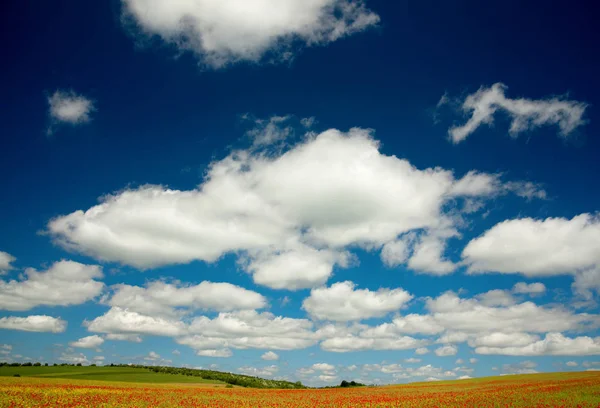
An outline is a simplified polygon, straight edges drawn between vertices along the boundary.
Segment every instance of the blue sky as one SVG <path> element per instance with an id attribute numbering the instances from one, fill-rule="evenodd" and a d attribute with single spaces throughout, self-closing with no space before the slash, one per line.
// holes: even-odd
<path id="1" fill-rule="evenodd" d="M 2 183 L 0 251 L 0 360 L 24 361 L 170 364 L 209 367 L 323 385 L 347 379 L 386 383 L 538 371 L 599 369 L 600 196 L 596 179 L 600 172 L 597 107 L 600 61 L 594 47 L 598 11 L 584 2 L 567 8 L 556 3 L 508 1 L 497 7 L 473 1 L 398 4 L 376 0 L 252 1 L 213 1 L 120 0 L 94 4 L 66 0 L 34 5 L 16 1 L 2 3 L 5 62 L 2 67 Z"/>

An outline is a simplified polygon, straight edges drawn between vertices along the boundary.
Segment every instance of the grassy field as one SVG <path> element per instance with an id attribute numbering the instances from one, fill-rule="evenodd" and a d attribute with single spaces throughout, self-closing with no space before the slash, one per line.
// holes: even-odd
<path id="1" fill-rule="evenodd" d="M 32 377 L 55 378 L 78 380 L 111 381 L 116 382 L 150 383 L 165 384 L 171 383 L 176 384 L 190 383 L 191 384 L 223 384 L 221 381 L 207 380 L 197 377 L 157 373 L 139 368 L 117 367 L 84 367 L 62 366 L 42 366 L 40 367 L 0 367 L 0 377 L 13 377 L 16 373 L 22 377 Z"/>
<path id="2" fill-rule="evenodd" d="M 286 407 L 310 408 L 319 407 L 330 408 L 373 407 L 437 408 L 441 407 L 464 408 L 534 407 L 539 408 L 600 408 L 600 372 L 572 373 L 512 376 L 448 382 L 438 382 L 379 387 L 363 387 L 347 389 L 272 390 L 237 388 L 226 388 L 222 386 L 124 383 L 58 379 L 49 377 L 27 378 L 0 377 L 0 407 L 22 408 L 38 406 L 79 408 L 88 407 L 134 407 L 138 408 L 217 407 L 265 408 Z"/>

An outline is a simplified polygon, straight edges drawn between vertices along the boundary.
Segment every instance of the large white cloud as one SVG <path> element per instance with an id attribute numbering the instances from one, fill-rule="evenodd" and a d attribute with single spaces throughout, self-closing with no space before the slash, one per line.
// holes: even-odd
<path id="1" fill-rule="evenodd" d="M 337 352 L 363 351 L 368 350 L 400 350 L 415 349 L 427 344 L 427 341 L 413 338 L 408 336 L 404 336 L 392 338 L 367 338 L 352 335 L 344 337 L 336 337 L 327 339 L 321 342 L 321 348 L 326 351 Z"/>
<path id="2" fill-rule="evenodd" d="M 72 347 L 93 349 L 97 348 L 104 343 L 104 339 L 97 335 L 92 335 L 94 336 L 89 336 L 78 339 L 80 340 L 68 343 Z"/>
<path id="3" fill-rule="evenodd" d="M 475 352 L 481 354 L 497 354 L 517 356 L 539 356 L 546 355 L 569 356 L 577 356 L 600 355 L 600 337 L 593 338 L 585 336 L 572 338 L 566 337 L 560 333 L 548 333 L 543 340 L 536 341 L 526 345 L 505 347 L 494 347 L 484 346 L 475 348 Z"/>
<path id="4" fill-rule="evenodd" d="M 267 53 L 276 60 L 289 59 L 293 52 L 288 45 L 297 40 L 305 45 L 325 44 L 346 36 L 363 30 L 378 23 L 380 18 L 365 7 L 362 0 L 156 0 L 122 0 L 125 8 L 126 15 L 132 18 L 144 33 L 160 36 L 165 42 L 176 45 L 180 50 L 192 50 L 207 64 L 215 68 L 239 61 L 261 61 Z"/>
<path id="5" fill-rule="evenodd" d="M 389 289 L 381 288 L 375 292 L 367 289 L 355 289 L 355 283 L 347 281 L 334 284 L 330 287 L 317 288 L 312 290 L 310 296 L 304 300 L 302 308 L 315 318 L 321 320 L 344 321 L 359 320 L 383 316 L 391 312 L 398 310 L 414 297 L 403 289 Z"/>
<path id="6" fill-rule="evenodd" d="M 255 292 L 227 283 L 202 282 L 197 285 L 185 285 L 155 281 L 147 284 L 143 287 L 126 285 L 122 284 L 113 286 L 114 292 L 110 298 L 105 301 L 108 305 L 134 312 L 156 316 L 165 316 L 174 317 L 197 309 L 223 311 L 250 309 L 259 309 L 265 307 L 267 302 L 263 296 Z"/>
<path id="7" fill-rule="evenodd" d="M 61 261 L 55 263 L 45 271 L 37 271 L 32 268 L 26 269 L 24 273 L 26 278 L 22 280 L 0 281 L 0 309 L 16 311 L 22 311 L 29 310 L 37 306 L 64 306 L 81 304 L 98 296 L 104 288 L 104 284 L 94 279 L 103 277 L 101 267 L 94 265 L 86 265 L 71 261 Z"/>
<path id="8" fill-rule="evenodd" d="M 13 262 L 17 259 L 16 258 L 8 253 L 1 251 L 0 252 L 0 275 L 2 275 L 13 268 L 11 264 Z"/>
<path id="9" fill-rule="evenodd" d="M 172 320 L 160 317 L 149 316 L 117 307 L 113 307 L 107 313 L 92 320 L 84 322 L 90 332 L 95 332 L 127 335 L 146 334 L 160 336 L 176 336 L 186 334 L 186 327 L 184 323 L 177 320 Z M 116 338 L 112 338 L 116 340 L 123 340 Z"/>
<path id="10" fill-rule="evenodd" d="M 36 315 L 24 317 L 4 317 L 0 318 L 0 329 L 17 330 L 31 332 L 40 332 L 61 333 L 65 331 L 67 327 L 67 322 L 61 319 L 43 315 L 42 316 Z"/>
<path id="11" fill-rule="evenodd" d="M 455 235 L 453 218 L 442 210 L 463 197 L 492 197 L 509 191 L 492 176 L 468 174 L 469 184 L 440 168 L 419 170 L 405 160 L 380 154 L 378 144 L 369 130 L 353 129 L 347 133 L 331 130 L 312 136 L 281 154 L 268 155 L 252 150 L 236 151 L 210 166 L 205 181 L 194 190 L 180 191 L 157 186 L 144 186 L 104 197 L 102 203 L 85 211 L 77 211 L 50 221 L 48 230 L 56 242 L 68 249 L 84 253 L 100 260 L 115 261 L 143 269 L 198 260 L 213 262 L 229 252 L 239 254 L 242 267 L 252 274 L 257 283 L 278 289 L 298 289 L 315 287 L 324 283 L 337 267 L 348 267 L 355 259 L 347 250 L 354 245 L 377 251 L 409 232 L 430 231 L 425 237 L 434 237 L 439 241 Z M 443 243 L 434 249 L 424 237 L 414 254 L 413 265 L 420 271 L 436 274 L 447 273 L 451 270 L 446 261 L 435 262 L 435 257 L 443 255 Z"/>
<path id="12" fill-rule="evenodd" d="M 301 349 L 314 345 L 317 341 L 313 328 L 313 324 L 307 319 L 299 319 L 275 316 L 269 312 L 260 313 L 253 311 L 238 311 L 240 312 L 221 313 L 213 319 L 203 316 L 194 319 L 189 328 L 190 335 L 177 339 L 180 344 L 187 345 L 197 350 L 226 348 L 245 349 L 252 348 L 259 349 L 288 350 Z"/>
<path id="13" fill-rule="evenodd" d="M 587 107 L 585 103 L 567 100 L 558 97 L 536 100 L 522 98 L 518 99 L 507 98 L 505 92 L 507 88 L 504 84 L 497 83 L 489 88 L 483 87 L 473 94 L 467 96 L 462 105 L 463 113 L 470 115 L 469 119 L 464 125 L 452 127 L 449 131 L 451 139 L 454 143 L 462 142 L 480 126 L 493 124 L 494 116 L 497 112 L 503 112 L 511 118 L 510 132 L 511 137 L 516 137 L 522 132 L 545 125 L 558 125 L 560 136 L 566 138 L 578 127 L 586 123 L 583 116 Z"/>
<path id="14" fill-rule="evenodd" d="M 572 274 L 576 277 L 574 287 L 578 292 L 589 295 L 589 289 L 600 289 L 597 279 L 600 274 L 600 217 L 589 214 L 581 214 L 571 219 L 563 218 L 549 218 L 542 220 L 528 218 L 505 221 L 496 225 L 479 237 L 469 242 L 462 254 L 470 274 L 495 272 L 510 274 L 519 273 L 529 277 L 537 277 Z"/>

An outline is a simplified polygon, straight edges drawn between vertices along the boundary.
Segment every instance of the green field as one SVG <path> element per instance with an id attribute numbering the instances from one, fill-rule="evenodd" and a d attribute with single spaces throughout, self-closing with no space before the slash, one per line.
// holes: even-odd
<path id="1" fill-rule="evenodd" d="M 205 384 L 224 384 L 223 382 L 212 380 L 206 380 L 199 377 L 191 376 L 156 373 L 142 368 L 116 367 L 87 367 L 65 366 L 17 367 L 5 367 L 0 367 L 0 376 L 7 376 L 12 377 L 17 374 L 23 377 L 54 378 L 82 380 L 128 382 L 165 384 L 174 383 Z"/>

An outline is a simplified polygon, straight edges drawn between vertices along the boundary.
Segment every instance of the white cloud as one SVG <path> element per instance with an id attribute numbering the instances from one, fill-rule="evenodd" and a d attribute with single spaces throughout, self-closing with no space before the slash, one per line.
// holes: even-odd
<path id="1" fill-rule="evenodd" d="M 89 364 L 89 361 L 86 356 L 82 353 L 77 354 L 65 352 L 60 355 L 59 360 L 65 362 L 69 364 Z"/>
<path id="2" fill-rule="evenodd" d="M 416 358 L 410 358 L 403 360 L 407 363 L 412 364 L 421 362 L 423 360 Z"/>
<path id="3" fill-rule="evenodd" d="M 73 92 L 57 90 L 52 96 L 48 98 L 50 119 L 51 118 L 54 123 L 65 123 L 75 125 L 86 123 L 91 120 L 90 115 L 95 109 L 93 102 L 89 99 Z"/>
<path id="4" fill-rule="evenodd" d="M 124 334 L 112 333 L 108 333 L 106 336 L 107 341 L 108 340 L 123 341 L 128 341 L 137 343 L 141 343 L 142 342 L 142 338 L 140 336 L 132 334 Z"/>
<path id="5" fill-rule="evenodd" d="M 318 250 L 302 245 L 294 249 L 281 252 L 257 252 L 247 264 L 246 268 L 253 276 L 255 283 L 275 289 L 281 289 L 296 290 L 314 287 L 325 283 L 332 274 L 334 266 L 337 264 L 342 267 L 347 267 L 349 258 L 347 254 L 329 250 Z"/>
<path id="6" fill-rule="evenodd" d="M 67 322 L 61 319 L 48 316 L 43 316 L 33 315 L 35 316 L 19 317 L 4 317 L 0 318 L 0 329 L 17 330 L 31 332 L 42 332 L 61 333 L 65 331 L 67 327 Z"/>
<path id="7" fill-rule="evenodd" d="M 449 378 L 453 378 L 458 376 L 454 371 L 446 370 L 442 368 L 430 365 L 426 365 L 417 368 L 409 367 L 395 370 L 393 376 L 396 379 L 404 379 L 414 377 L 427 377 L 426 381 L 430 381 L 431 378 Z"/>
<path id="8" fill-rule="evenodd" d="M 497 290 L 491 290 L 485 293 L 478 295 L 477 297 L 484 306 L 510 306 L 515 304 L 516 300 L 509 291 Z"/>
<path id="9" fill-rule="evenodd" d="M 467 375 L 464 375 L 457 378 L 459 380 L 464 380 L 471 379 L 473 378 Z"/>
<path id="10" fill-rule="evenodd" d="M 174 355 L 178 355 L 177 356 L 181 355 L 181 352 L 179 350 L 175 349 L 172 351 L 173 356 Z"/>
<path id="11" fill-rule="evenodd" d="M 383 247 L 381 251 L 381 259 L 386 266 L 391 267 L 396 267 L 405 264 L 410 254 L 409 244 L 406 239 L 400 239 L 386 243 Z"/>
<path id="12" fill-rule="evenodd" d="M 586 123 L 583 117 L 587 105 L 581 102 L 568 100 L 556 97 L 538 100 L 526 99 L 513 99 L 505 97 L 506 85 L 497 82 L 490 88 L 483 87 L 473 94 L 467 96 L 462 105 L 463 113 L 470 115 L 469 119 L 464 125 L 452 127 L 449 131 L 451 139 L 454 143 L 461 143 L 481 125 L 493 125 L 494 115 L 499 111 L 509 115 L 511 120 L 510 135 L 515 138 L 521 133 L 545 125 L 558 125 L 561 137 L 566 138 L 578 127 Z"/>
<path id="13" fill-rule="evenodd" d="M 246 133 L 252 140 L 253 146 L 257 147 L 264 146 L 269 146 L 283 141 L 293 134 L 293 127 L 289 126 L 284 126 L 284 124 L 290 120 L 291 116 L 274 116 L 268 119 L 255 119 L 247 115 L 246 114 L 245 118 L 254 122 L 255 127 Z"/>
<path id="14" fill-rule="evenodd" d="M 543 307 L 531 302 L 526 302 L 505 307 L 492 307 L 486 306 L 476 299 L 463 299 L 452 292 L 447 292 L 434 299 L 427 299 L 426 306 L 435 322 L 448 330 L 475 334 L 489 332 L 520 333 L 524 332 L 537 333 L 544 333 L 554 331 L 564 331 L 581 329 L 597 320 L 595 316 L 583 314 L 575 314 L 561 307 Z"/>
<path id="15" fill-rule="evenodd" d="M 573 338 L 566 337 L 560 333 L 548 333 L 544 339 L 523 346 L 503 347 L 476 347 L 475 352 L 479 354 L 494 354 L 518 356 L 541 356 L 545 355 L 564 356 L 573 356 L 600 355 L 600 337 L 594 338 L 585 336 Z"/>
<path id="16" fill-rule="evenodd" d="M 464 364 L 464 360 L 462 359 L 457 359 L 455 363 L 455 364 L 460 365 Z"/>
<path id="17" fill-rule="evenodd" d="M 348 352 L 370 350 L 399 350 L 416 349 L 427 343 L 425 340 L 421 340 L 406 336 L 399 336 L 395 338 L 365 338 L 352 335 L 342 337 L 335 337 L 324 340 L 321 344 L 321 348 L 326 351 L 337 352 Z"/>
<path id="18" fill-rule="evenodd" d="M 457 347 L 453 345 L 446 345 L 439 348 L 434 351 L 436 355 L 441 357 L 452 356 L 456 355 L 458 351 Z"/>
<path id="19" fill-rule="evenodd" d="M 471 364 L 474 364 L 478 362 L 478 359 L 476 358 L 470 358 L 469 361 Z"/>
<path id="20" fill-rule="evenodd" d="M 198 350 L 197 353 L 198 356 L 208 357 L 219 358 L 228 358 L 232 356 L 234 354 L 228 349 L 206 349 L 202 350 Z"/>
<path id="21" fill-rule="evenodd" d="M 337 378 L 339 378 L 335 375 L 325 375 L 323 374 L 316 377 L 320 380 L 324 382 L 330 382 L 337 381 Z"/>
<path id="22" fill-rule="evenodd" d="M 16 259 L 15 257 L 5 252 L 1 251 L 0 252 L 0 275 L 4 274 L 8 271 L 13 269 L 11 263 L 15 261 Z"/>
<path id="23" fill-rule="evenodd" d="M 64 306 L 81 304 L 98 296 L 104 288 L 104 284 L 93 279 L 103 277 L 101 267 L 94 265 L 85 265 L 70 261 L 61 261 L 53 264 L 48 270 L 39 272 L 32 268 L 26 269 L 24 273 L 26 279 L 22 280 L 0 281 L 0 309 L 18 311 L 26 311 L 38 306 Z"/>
<path id="24" fill-rule="evenodd" d="M 427 348 L 423 347 L 422 347 L 415 349 L 415 353 L 418 355 L 424 355 L 429 353 L 430 352 Z"/>
<path id="25" fill-rule="evenodd" d="M 314 363 L 311 368 L 314 370 L 319 371 L 326 371 L 330 372 L 335 371 L 335 366 L 332 365 L 327 363 Z"/>
<path id="26" fill-rule="evenodd" d="M 275 365 L 265 367 L 259 368 L 247 366 L 242 367 L 238 368 L 238 372 L 242 374 L 257 377 L 271 377 L 275 375 L 280 369 Z"/>
<path id="27" fill-rule="evenodd" d="M 578 363 L 573 361 L 570 361 L 566 363 L 566 366 L 571 367 L 577 367 L 578 365 Z"/>
<path id="28" fill-rule="evenodd" d="M 513 288 L 513 293 L 518 294 L 538 295 L 539 294 L 545 293 L 546 289 L 545 285 L 543 283 L 537 282 L 529 284 L 522 282 L 518 282 Z"/>
<path id="29" fill-rule="evenodd" d="M 525 361 L 515 364 L 504 364 L 502 368 L 503 374 L 534 374 L 538 372 L 534 369 L 538 366 L 535 362 L 529 361 Z"/>
<path id="30" fill-rule="evenodd" d="M 143 287 L 133 286 L 121 284 L 113 286 L 114 293 L 109 299 L 105 301 L 108 305 L 147 315 L 173 317 L 196 309 L 222 311 L 227 311 L 245 309 L 257 309 L 265 307 L 267 302 L 263 296 L 255 292 L 227 283 L 202 282 L 197 285 L 172 284 L 158 281 L 148 283 Z M 184 311 L 179 308 L 186 308 L 191 310 Z"/>
<path id="31" fill-rule="evenodd" d="M 304 300 L 302 308 L 315 318 L 321 320 L 344 321 L 359 320 L 384 316 L 389 313 L 398 310 L 414 297 L 403 289 L 393 289 L 381 288 L 375 292 L 367 289 L 355 289 L 356 285 L 349 281 L 334 284 L 330 287 L 325 287 L 313 289 L 309 297 Z"/>
<path id="32" fill-rule="evenodd" d="M 98 335 L 89 336 L 85 337 L 73 342 L 68 343 L 71 347 L 82 348 L 95 349 L 104 343 L 104 339 Z"/>
<path id="33" fill-rule="evenodd" d="M 270 351 L 265 353 L 260 357 L 264 360 L 271 361 L 275 361 L 279 359 L 279 355 L 272 351 Z"/>
<path id="34" fill-rule="evenodd" d="M 67 249 L 83 253 L 101 260 L 118 262 L 143 269 L 195 261 L 215 262 L 226 254 L 238 254 L 241 267 L 252 274 L 256 283 L 278 289 L 300 289 L 317 287 L 325 283 L 337 267 L 348 267 L 355 259 L 347 250 L 357 246 L 375 251 L 393 243 L 407 233 L 421 231 L 423 235 L 410 262 L 421 272 L 437 274 L 448 273 L 454 266 L 442 258 L 448 231 L 455 229 L 454 218 L 443 211 L 462 197 L 453 187 L 462 182 L 450 172 L 439 168 L 418 170 L 405 160 L 381 154 L 370 130 L 353 129 L 346 133 L 333 130 L 306 137 L 304 141 L 277 155 L 264 155 L 251 150 L 238 150 L 210 166 L 204 181 L 198 188 L 187 191 L 170 190 L 160 186 L 145 186 L 105 196 L 97 206 L 53 219 L 47 229 L 56 242 Z M 485 184 L 481 187 L 469 187 L 468 196 L 490 197 L 490 188 Z"/>
<path id="35" fill-rule="evenodd" d="M 306 46 L 325 44 L 366 29 L 378 23 L 380 18 L 365 7 L 362 0 L 290 0 L 282 2 L 277 0 L 180 0 L 176 2 L 165 0 L 123 0 L 125 15 L 131 18 L 145 35 L 158 35 L 162 40 L 183 50 L 192 51 L 207 65 L 217 68 L 240 61 L 259 62 L 269 57 L 276 60 L 290 59 L 293 54 L 293 45 L 296 41 Z"/>
<path id="36" fill-rule="evenodd" d="M 260 349 L 285 350 L 303 349 L 315 344 L 317 340 L 312 330 L 313 326 L 309 320 L 283 317 L 277 317 L 270 313 L 259 313 L 255 311 L 242 311 L 229 313 L 221 313 L 213 319 L 203 316 L 195 318 L 189 328 L 190 335 L 176 339 L 179 344 L 187 345 L 197 350 L 224 348 L 245 349 L 251 348 Z"/>
<path id="37" fill-rule="evenodd" d="M 529 218 L 505 221 L 496 225 L 481 236 L 471 241 L 463 251 L 463 257 L 468 264 L 470 273 L 496 272 L 503 273 L 521 273 L 529 277 L 558 275 L 589 268 L 600 263 L 600 218 L 587 214 L 582 214 L 571 219 L 559 218 L 549 218 L 545 220 L 537 220 Z"/>
<path id="38" fill-rule="evenodd" d="M 529 218 L 505 221 L 496 225 L 479 237 L 470 241 L 463 251 L 463 257 L 471 274 L 492 272 L 512 274 L 519 273 L 529 277 L 537 277 L 570 274 L 575 275 L 574 289 L 585 296 L 591 297 L 591 290 L 600 290 L 599 278 L 600 258 L 600 217 L 589 214 L 581 214 L 571 219 L 561 218 L 548 218 L 544 220 L 537 220 Z"/>
<path id="39" fill-rule="evenodd" d="M 472 340 L 468 340 L 471 347 L 516 347 L 525 346 L 538 341 L 540 336 L 523 333 L 507 333 L 497 332 L 493 333 L 476 335 Z"/>
<path id="40" fill-rule="evenodd" d="M 416 271 L 442 276 L 452 273 L 458 267 L 452 262 L 445 259 L 443 255 L 446 249 L 446 243 L 443 238 L 432 235 L 422 235 L 415 245 L 413 253 L 408 262 L 408 267 Z"/>
<path id="41" fill-rule="evenodd" d="M 144 360 L 151 361 L 155 361 L 161 359 L 161 356 L 157 353 L 153 351 L 150 351 L 148 355 L 149 356 L 144 357 Z"/>
<path id="42" fill-rule="evenodd" d="M 4 344 L 0 344 L 0 354 L 5 355 L 9 355 L 12 351 L 13 348 L 12 345 Z"/>
<path id="43" fill-rule="evenodd" d="M 160 336 L 176 336 L 185 334 L 186 328 L 182 322 L 158 317 L 153 317 L 130 311 L 117 307 L 113 307 L 107 313 L 92 320 L 84 322 L 89 331 L 94 332 L 127 335 L 146 334 Z M 123 340 L 124 338 L 109 337 L 110 339 L 119 340 Z"/>

